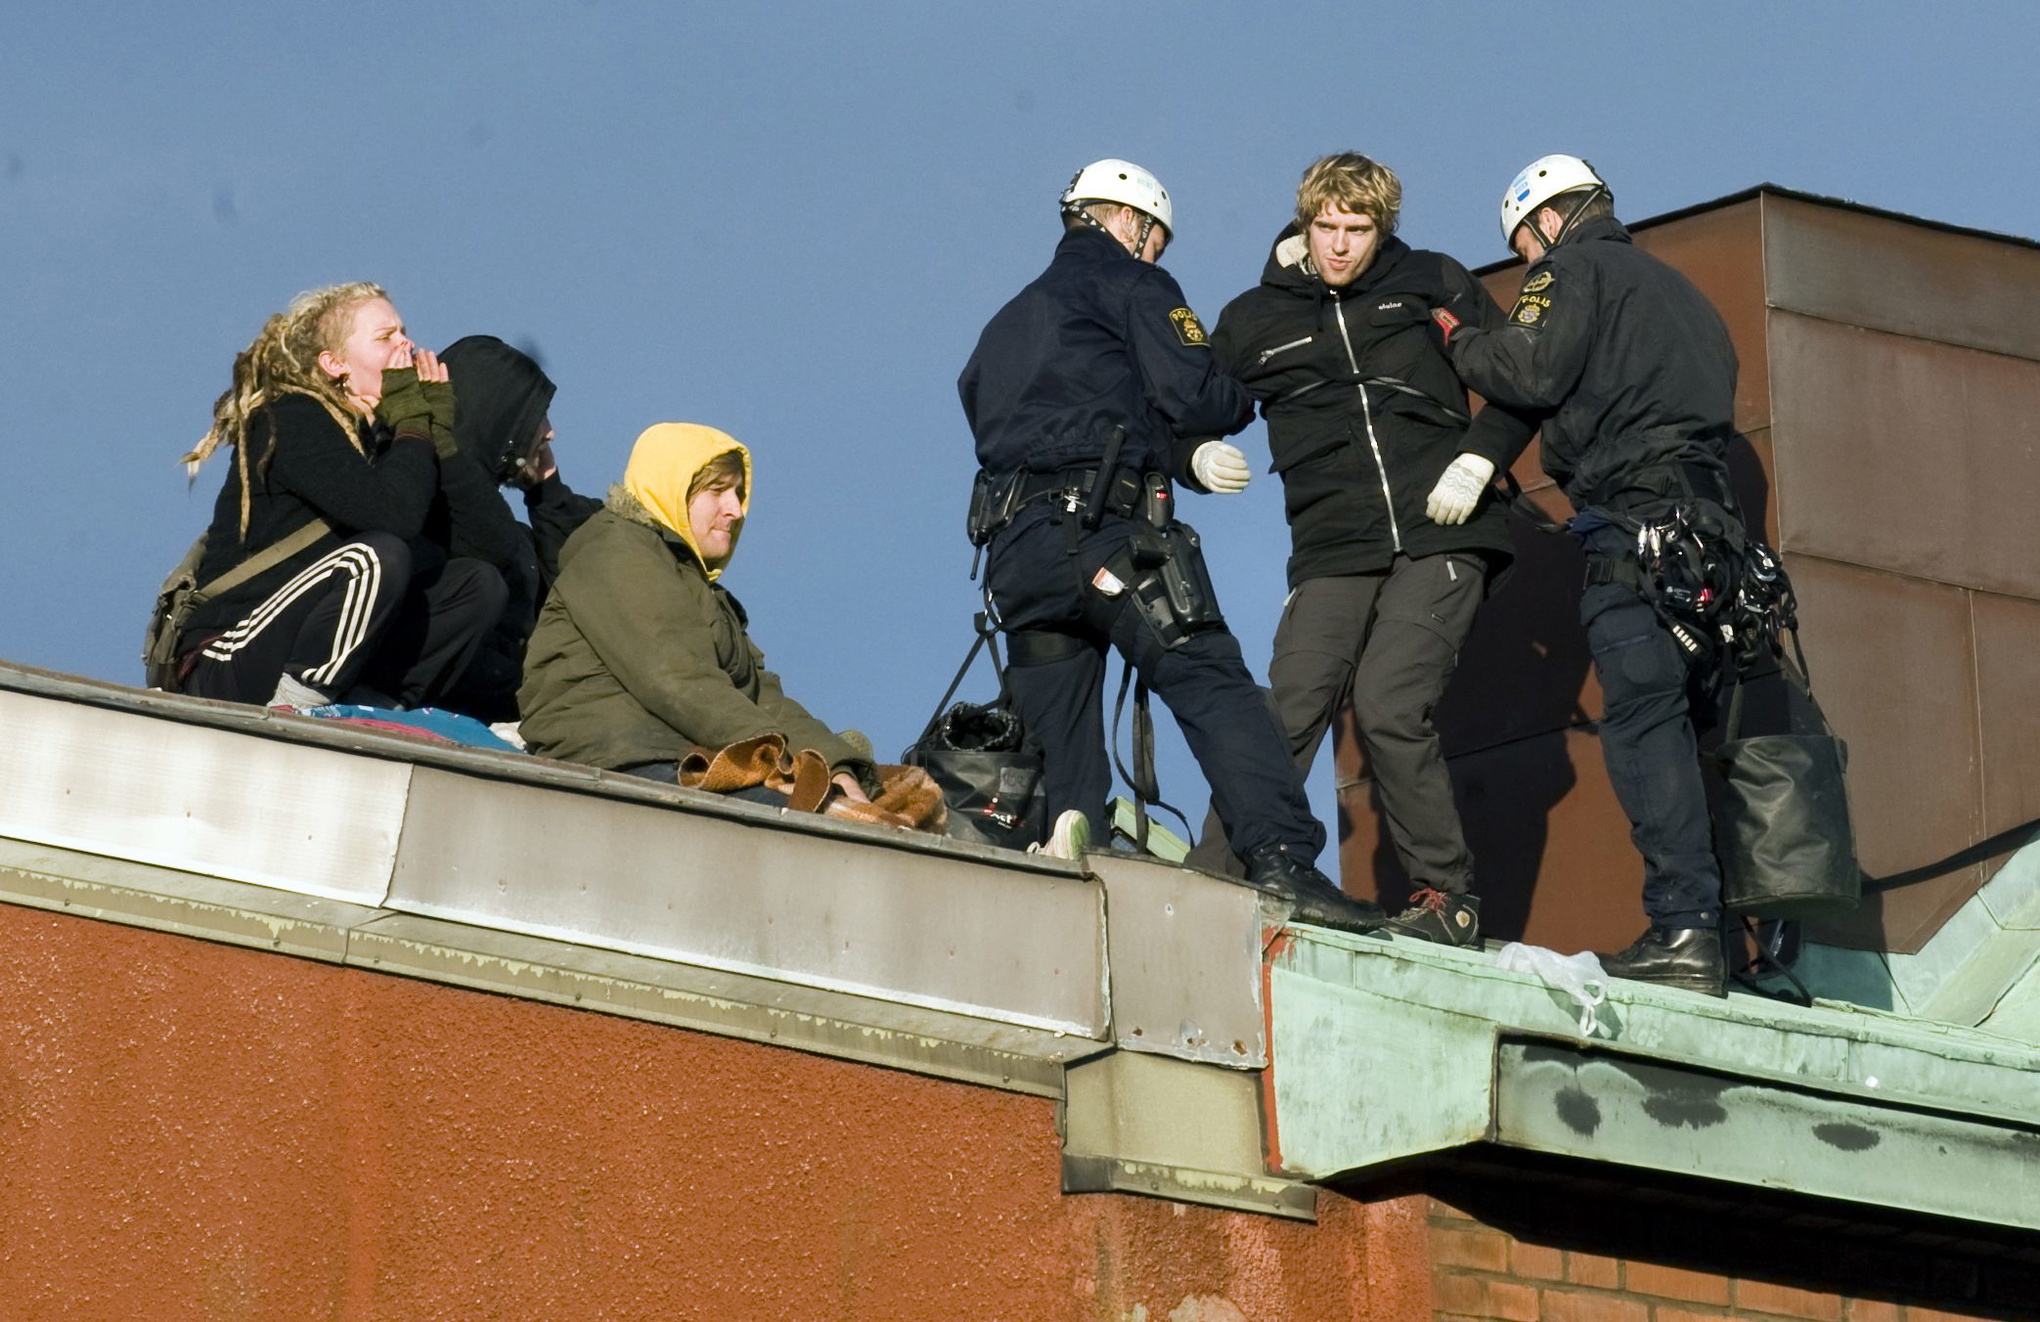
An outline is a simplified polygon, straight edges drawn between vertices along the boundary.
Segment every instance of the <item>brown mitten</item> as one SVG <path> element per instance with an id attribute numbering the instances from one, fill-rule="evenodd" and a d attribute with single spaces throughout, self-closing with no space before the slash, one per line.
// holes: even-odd
<path id="1" fill-rule="evenodd" d="M 879 807 L 902 818 L 913 829 L 939 834 L 944 832 L 947 816 L 947 805 L 940 788 L 923 767 L 881 765 L 875 768 L 883 784 L 883 791 L 874 802 Z"/>
<path id="2" fill-rule="evenodd" d="M 899 829 L 911 829 L 912 823 L 905 817 L 881 808 L 874 802 L 858 802 L 839 796 L 828 801 L 823 815 Z"/>
<path id="3" fill-rule="evenodd" d="M 793 754 L 790 763 L 782 762 L 782 767 L 766 784 L 788 795 L 790 810 L 801 812 L 817 812 L 822 810 L 831 789 L 832 772 L 826 759 L 817 750 L 803 749 Z"/>
<path id="4" fill-rule="evenodd" d="M 779 775 L 786 760 L 784 738 L 776 734 L 765 734 L 713 750 L 697 747 L 678 763 L 677 781 L 682 787 L 718 793 L 727 793 L 770 783 L 773 777 Z"/>

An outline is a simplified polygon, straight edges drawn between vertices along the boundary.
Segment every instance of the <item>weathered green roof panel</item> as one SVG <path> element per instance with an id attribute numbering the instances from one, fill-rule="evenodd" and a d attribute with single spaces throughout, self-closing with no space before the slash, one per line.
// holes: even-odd
<path id="1" fill-rule="evenodd" d="M 1285 1171 L 1306 1179 L 1330 1179 L 1480 1142 L 1939 1215 L 2040 1230 L 2040 1048 L 1998 1035 L 1835 1003 L 1802 1008 L 1740 994 L 1719 1000 L 1632 983 L 1611 982 L 1594 1036 L 1582 1035 L 1572 1001 L 1530 975 L 1501 970 L 1486 954 L 1296 928 L 1273 952 L 1270 982 L 1274 1146 Z M 2002 1190 L 2007 1168 L 2032 1173 Z"/>

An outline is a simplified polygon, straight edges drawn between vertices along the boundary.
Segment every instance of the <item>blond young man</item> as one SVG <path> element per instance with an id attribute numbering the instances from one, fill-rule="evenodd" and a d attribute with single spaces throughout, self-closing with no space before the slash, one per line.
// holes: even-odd
<path id="1" fill-rule="evenodd" d="M 1431 717 L 1490 582 L 1511 560 L 1511 543 L 1489 482 L 1519 456 L 1533 430 L 1526 418 L 1489 407 L 1469 423 L 1467 396 L 1430 323 L 1432 309 L 1445 308 L 1470 325 L 1500 325 L 1504 314 L 1461 264 L 1442 254 L 1411 248 L 1395 235 L 1403 190 L 1390 168 L 1350 151 L 1322 158 L 1305 172 L 1297 193 L 1295 218 L 1276 239 L 1259 283 L 1226 306 L 1213 335 L 1219 369 L 1247 385 L 1268 425 L 1273 470 L 1282 477 L 1292 542 L 1288 598 L 1275 640 L 1269 679 L 1292 755 L 1305 775 L 1339 706 L 1350 697 L 1393 847 L 1417 890 L 1391 928 L 1430 940 L 1467 946 L 1480 936 L 1472 864 Z M 1215 870 L 1236 866 L 1213 820 L 1191 861 Z"/>

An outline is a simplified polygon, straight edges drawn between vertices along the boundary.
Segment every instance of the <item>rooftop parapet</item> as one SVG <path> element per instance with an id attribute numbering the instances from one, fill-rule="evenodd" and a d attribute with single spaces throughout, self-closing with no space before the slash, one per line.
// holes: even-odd
<path id="1" fill-rule="evenodd" d="M 2032 1041 L 1833 1002 L 1802 1010 L 1739 994 L 1724 1001 L 1616 983 L 1596 1034 L 1584 1035 L 1562 996 L 1485 955 L 1297 926 L 1260 894 L 1180 867 L 1108 854 L 1061 862 L 775 811 L 536 759 L 447 747 L 313 720 L 0 666 L 0 900 L 319 960 L 613 1013 L 1063 1100 L 1065 1189 L 1130 1191 L 1308 1218 L 1311 1182 L 1383 1179 L 1417 1161 L 1504 1150 L 1627 1172 L 1771 1191 L 2024 1233 L 2040 1228 L 2040 1180 L 1989 1177 L 2039 1168 L 2040 1052 Z"/>

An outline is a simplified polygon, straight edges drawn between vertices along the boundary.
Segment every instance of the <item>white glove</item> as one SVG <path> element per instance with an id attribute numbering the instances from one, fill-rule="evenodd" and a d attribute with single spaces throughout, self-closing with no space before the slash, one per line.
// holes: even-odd
<path id="1" fill-rule="evenodd" d="M 1462 452 L 1444 471 L 1428 496 L 1426 514 L 1434 523 L 1442 525 L 1462 525 L 1472 514 L 1482 494 L 1487 488 L 1495 472 L 1495 464 L 1485 457 Z"/>
<path id="2" fill-rule="evenodd" d="M 1200 482 L 1213 494 L 1235 494 L 1246 489 L 1251 479 L 1251 470 L 1242 451 L 1229 443 L 1217 440 L 1205 441 L 1194 452 L 1191 459 L 1191 469 Z"/>

